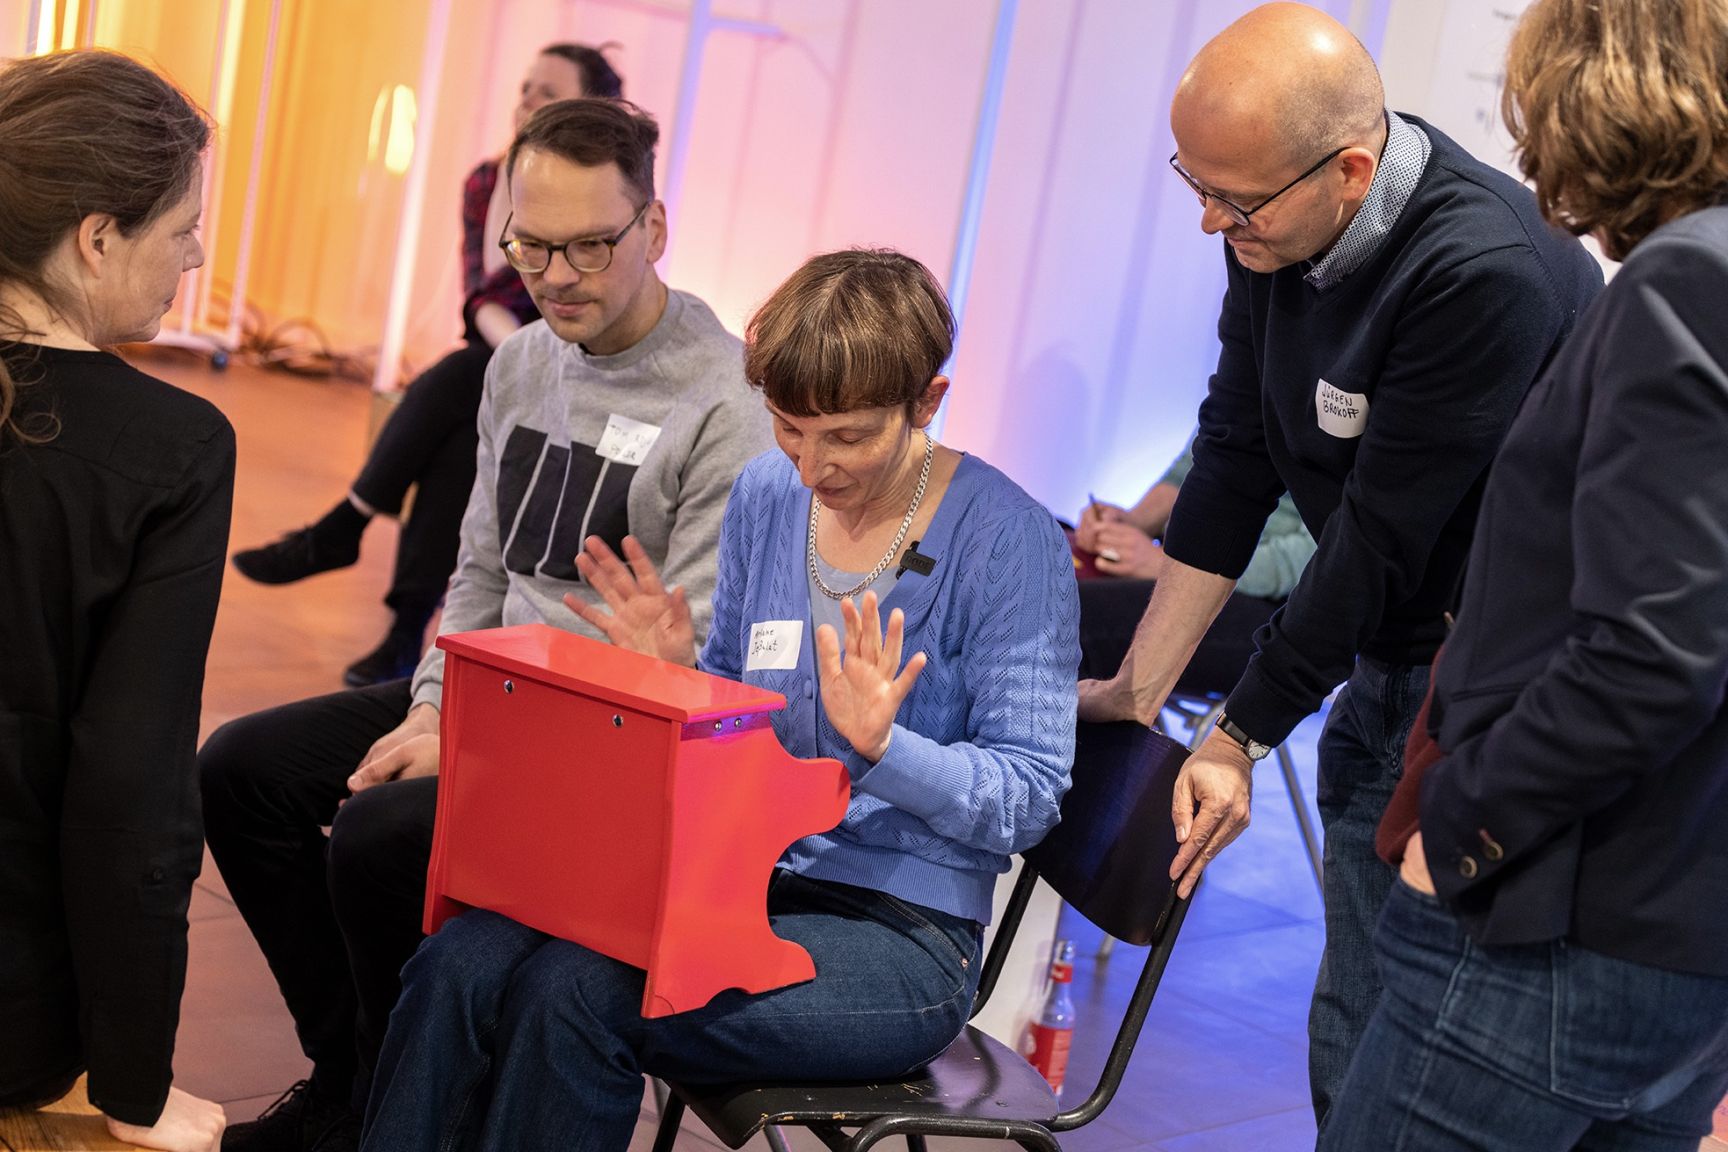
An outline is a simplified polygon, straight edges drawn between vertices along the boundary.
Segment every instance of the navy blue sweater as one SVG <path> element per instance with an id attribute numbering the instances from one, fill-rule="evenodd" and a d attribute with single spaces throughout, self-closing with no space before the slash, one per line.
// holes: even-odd
<path id="1" fill-rule="evenodd" d="M 1444 614 L 1454 601 L 1489 464 L 1524 395 L 1602 285 L 1601 270 L 1577 242 L 1544 224 L 1532 193 L 1415 117 L 1404 116 L 1428 135 L 1434 147 L 1419 184 L 1384 242 L 1362 267 L 1324 293 L 1305 282 L 1300 264 L 1265 275 L 1245 270 L 1225 245 L 1228 281 L 1220 322 L 1221 355 L 1201 411 L 1194 465 L 1174 508 L 1166 549 L 1181 563 L 1233 578 L 1241 574 L 1279 494 L 1289 491 L 1319 547 L 1285 606 L 1257 636 L 1259 650 L 1226 705 L 1231 718 L 1256 740 L 1277 744 L 1348 675 L 1359 653 L 1397 664 L 1428 663 L 1445 634 Z"/>

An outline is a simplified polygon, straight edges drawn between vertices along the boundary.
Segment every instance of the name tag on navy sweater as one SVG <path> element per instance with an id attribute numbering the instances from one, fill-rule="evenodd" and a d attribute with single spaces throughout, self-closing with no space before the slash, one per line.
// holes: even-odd
<path id="1" fill-rule="evenodd" d="M 1358 438 L 1365 432 L 1369 406 L 1366 394 L 1346 392 L 1320 378 L 1316 392 L 1317 424 L 1322 431 L 1339 438 Z"/>

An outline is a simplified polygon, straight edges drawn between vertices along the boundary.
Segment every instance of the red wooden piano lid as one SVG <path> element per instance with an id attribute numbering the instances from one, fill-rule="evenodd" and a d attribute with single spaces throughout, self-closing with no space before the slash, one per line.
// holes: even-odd
<path id="1" fill-rule="evenodd" d="M 675 722 L 686 723 L 778 710 L 786 705 L 783 695 L 711 674 L 673 664 L 541 623 L 441 635 L 436 645 L 443 650 L 499 670 Z"/>

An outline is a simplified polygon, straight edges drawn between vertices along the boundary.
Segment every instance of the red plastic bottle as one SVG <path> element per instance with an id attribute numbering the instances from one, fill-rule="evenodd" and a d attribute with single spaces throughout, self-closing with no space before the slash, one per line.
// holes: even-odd
<path id="1" fill-rule="evenodd" d="M 1049 974 L 1049 990 L 1039 1017 L 1029 1028 L 1024 1053 L 1028 1061 L 1047 1081 L 1060 1099 L 1070 1052 L 1075 1016 L 1071 994 L 1074 948 L 1072 941 L 1062 940 L 1055 943 Z"/>

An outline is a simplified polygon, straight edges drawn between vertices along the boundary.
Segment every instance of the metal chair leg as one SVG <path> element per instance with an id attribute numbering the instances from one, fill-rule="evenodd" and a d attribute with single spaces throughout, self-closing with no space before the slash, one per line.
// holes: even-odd
<path id="1" fill-rule="evenodd" d="M 789 1152 L 788 1144 L 780 1128 L 775 1125 L 765 1125 L 762 1130 L 764 1136 L 772 1152 Z"/>
<path id="2" fill-rule="evenodd" d="M 1309 812 L 1305 794 L 1295 768 L 1292 757 L 1285 745 L 1279 745 L 1275 752 L 1309 861 L 1317 888 L 1324 900 L 1323 873 L 1323 849 Z"/>
<path id="3" fill-rule="evenodd" d="M 651 1152 L 671 1152 L 677 1136 L 685 1109 L 684 1102 L 678 1097 L 670 1096 L 660 1110 L 660 1118 L 653 1146 Z"/>

